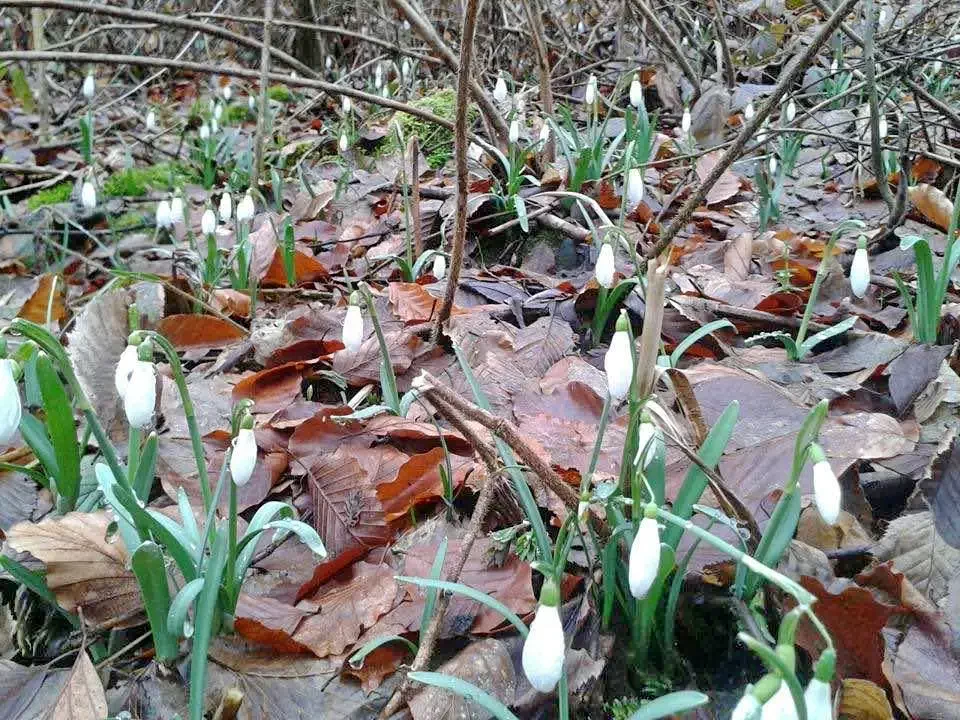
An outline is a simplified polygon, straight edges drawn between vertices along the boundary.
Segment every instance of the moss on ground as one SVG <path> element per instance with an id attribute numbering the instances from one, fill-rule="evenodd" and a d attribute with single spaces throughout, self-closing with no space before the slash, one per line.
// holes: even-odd
<path id="1" fill-rule="evenodd" d="M 73 184 L 67 181 L 39 191 L 30 196 L 27 200 L 27 206 L 30 211 L 34 211 L 41 207 L 63 203 L 69 201 L 73 188 Z"/>
<path id="2" fill-rule="evenodd" d="M 268 87 L 267 94 L 270 99 L 279 102 L 288 103 L 293 101 L 293 94 L 287 86 L 283 85 L 276 85 Z"/>
<path id="3" fill-rule="evenodd" d="M 158 164 L 143 168 L 128 168 L 111 175 L 104 184 L 104 195 L 115 197 L 138 197 L 146 195 L 149 190 L 172 190 L 184 185 L 194 179 L 193 173 L 183 165 L 171 162 Z"/>
<path id="4" fill-rule="evenodd" d="M 418 137 L 421 149 L 431 168 L 435 169 L 444 166 L 453 155 L 453 131 L 401 112 L 396 115 L 406 140 L 416 135 Z M 414 107 L 422 109 L 452 122 L 455 115 L 456 92 L 452 89 L 443 88 L 411 103 Z M 396 138 L 392 136 L 386 151 L 391 152 L 398 149 Z M 469 112 L 471 121 L 477 117 L 477 109 L 471 105 Z"/>

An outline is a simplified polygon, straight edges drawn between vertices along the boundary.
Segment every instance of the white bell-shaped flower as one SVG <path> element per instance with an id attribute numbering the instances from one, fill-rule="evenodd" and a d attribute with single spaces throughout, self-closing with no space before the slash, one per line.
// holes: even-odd
<path id="1" fill-rule="evenodd" d="M 362 344 L 364 336 L 363 319 L 359 305 L 350 303 L 347 308 L 342 330 L 342 341 L 346 349 L 351 352 L 357 352 Z"/>
<path id="2" fill-rule="evenodd" d="M 231 475 L 234 483 L 238 486 L 243 486 L 250 480 L 257 461 L 258 450 L 253 429 L 241 428 L 233 442 L 233 446 L 229 463 Z"/>
<path id="3" fill-rule="evenodd" d="M 96 190 L 92 182 L 85 180 L 81 188 L 81 203 L 84 208 L 88 210 L 93 210 L 97 204 L 97 199 Z"/>
<path id="4" fill-rule="evenodd" d="M 256 107 L 256 101 L 253 95 L 249 95 L 247 103 L 249 112 L 253 112 Z"/>
<path id="5" fill-rule="evenodd" d="M 114 379 L 116 392 L 119 398 L 124 398 L 129 382 L 130 377 L 135 365 L 139 361 L 137 346 L 131 345 L 127 345 L 122 352 L 116 366 Z"/>
<path id="6" fill-rule="evenodd" d="M 681 120 L 681 130 L 684 136 L 685 135 L 689 134 L 691 127 L 692 121 L 690 112 L 689 107 L 685 107 Z"/>
<path id="7" fill-rule="evenodd" d="M 217 117 L 213 117 L 210 121 L 210 133 L 215 134 L 219 132 L 219 122 Z"/>
<path id="8" fill-rule="evenodd" d="M 819 452 L 810 451 L 813 462 L 813 474 L 814 500 L 819 513 L 824 521 L 830 525 L 835 524 L 839 516 L 841 506 L 842 494 L 838 480 L 831 466 L 818 446 L 814 446 Z"/>
<path id="9" fill-rule="evenodd" d="M 730 720 L 756 720 L 759 716 L 761 709 L 761 705 L 758 699 L 749 691 L 739 701 L 735 707 L 731 715 Z"/>
<path id="10" fill-rule="evenodd" d="M 219 103 L 215 103 L 213 111 L 213 118 L 217 121 L 221 120 L 223 111 L 223 105 Z"/>
<path id="11" fill-rule="evenodd" d="M 232 86 L 229 84 L 225 84 L 222 89 L 222 93 L 225 101 L 228 102 L 232 99 Z"/>
<path id="12" fill-rule="evenodd" d="M 630 550 L 629 559 L 628 578 L 631 595 L 635 598 L 642 599 L 646 596 L 656 579 L 659 570 L 660 556 L 660 545 L 659 526 L 655 517 L 645 517 L 640 522 Z"/>
<path id="13" fill-rule="evenodd" d="M 886 139 L 888 132 L 888 125 L 887 120 L 885 115 L 881 114 L 878 121 L 878 134 L 880 139 L 882 140 Z"/>
<path id="14" fill-rule="evenodd" d="M 807 716 L 808 720 L 833 720 L 833 704 L 831 694 L 831 688 L 829 683 L 814 677 L 810 681 L 804 693 Z"/>
<path id="15" fill-rule="evenodd" d="M 612 287 L 614 283 L 615 269 L 615 259 L 613 247 L 610 243 L 604 242 L 598 255 L 595 268 L 595 275 L 598 283 L 603 287 L 608 289 Z"/>
<path id="16" fill-rule="evenodd" d="M 525 675 L 532 686 L 541 693 L 547 693 L 553 691 L 562 676 L 565 652 L 565 642 L 562 623 L 559 612 L 558 597 L 549 598 L 554 604 L 547 604 L 546 582 L 541 595 L 541 603 L 530 626 L 528 635 L 524 643 L 522 654 L 522 665 Z M 559 595 L 553 587 L 552 595 Z"/>
<path id="17" fill-rule="evenodd" d="M 432 268 L 432 275 L 438 280 L 442 280 L 446 274 L 447 262 L 446 257 L 442 254 L 437 253 L 434 257 Z"/>
<path id="18" fill-rule="evenodd" d="M 775 176 L 777 172 L 778 165 L 778 161 L 776 155 L 771 155 L 768 162 L 769 172 L 771 176 Z"/>
<path id="19" fill-rule="evenodd" d="M 174 195 L 170 202 L 170 206 L 171 220 L 173 224 L 182 223 L 185 219 L 183 198 L 179 195 Z"/>
<path id="20" fill-rule="evenodd" d="M 538 137 L 540 143 L 545 143 L 549 140 L 551 131 L 549 123 L 544 120 L 541 126 L 539 133 L 539 139 Z"/>
<path id="21" fill-rule="evenodd" d="M 232 216 L 233 208 L 232 198 L 228 191 L 224 191 L 221 197 L 218 208 L 220 220 L 223 223 L 229 222 Z"/>
<path id="22" fill-rule="evenodd" d="M 785 109 L 784 115 L 787 125 L 793 122 L 795 118 L 796 114 L 796 106 L 795 101 L 791 98 L 787 103 Z"/>
<path id="23" fill-rule="evenodd" d="M 838 71 L 839 67 L 839 63 L 838 58 L 834 57 L 831 63 L 830 69 L 831 73 L 835 73 Z"/>
<path id="24" fill-rule="evenodd" d="M 248 190 L 238 204 L 236 214 L 238 223 L 247 222 L 251 221 L 255 214 L 255 208 L 253 200 L 249 190 Z"/>
<path id="25" fill-rule="evenodd" d="M 763 705 L 760 718 L 763 720 L 797 720 L 798 718 L 795 705 L 791 694 L 789 688 L 785 682 L 781 682 L 780 687 L 772 697 Z"/>
<path id="26" fill-rule="evenodd" d="M 157 205 L 155 217 L 156 226 L 160 229 L 167 229 L 173 226 L 170 202 L 166 200 L 161 200 Z"/>
<path id="27" fill-rule="evenodd" d="M 938 75 L 941 71 L 943 67 L 942 61 L 938 60 L 932 62 L 931 66 L 931 70 L 934 75 Z"/>
<path id="28" fill-rule="evenodd" d="M 343 96 L 342 101 L 342 111 L 344 115 L 350 114 L 352 110 L 352 102 L 351 98 L 347 96 Z"/>
<path id="29" fill-rule="evenodd" d="M 156 377 L 153 363 L 138 359 L 133 365 L 123 398 L 126 417 L 131 427 L 136 428 L 146 428 L 152 423 L 156 401 Z"/>
<path id="30" fill-rule="evenodd" d="M 634 464 L 638 467 L 644 470 L 648 467 L 656 455 L 661 439 L 660 432 L 653 423 L 645 419 L 638 425 L 637 452 L 634 458 Z"/>
<path id="31" fill-rule="evenodd" d="M 0 359 L 0 447 L 6 446 L 18 430 L 22 414 L 21 400 L 17 384 L 14 378 L 14 361 L 7 359 Z"/>
<path id="32" fill-rule="evenodd" d="M 327 54 L 325 61 L 325 69 L 328 71 L 332 70 L 334 63 L 333 57 Z"/>
<path id="33" fill-rule="evenodd" d="M 201 140 L 206 141 L 210 138 L 211 131 L 210 126 L 206 123 L 202 123 L 199 129 L 199 136 Z"/>
<path id="34" fill-rule="evenodd" d="M 382 88 L 384 84 L 384 78 L 382 66 L 380 63 L 377 63 L 375 70 L 375 79 L 374 83 L 377 90 Z"/>
<path id="35" fill-rule="evenodd" d="M 211 207 L 207 207 L 204 212 L 201 218 L 201 228 L 203 235 L 207 236 L 215 234 L 217 223 L 216 215 Z"/>
<path id="36" fill-rule="evenodd" d="M 643 173 L 640 168 L 632 168 L 627 175 L 627 184 L 626 188 L 627 202 L 627 209 L 631 211 L 641 203 L 644 197 L 644 186 Z"/>
<path id="37" fill-rule="evenodd" d="M 630 86 L 629 95 L 630 104 L 634 107 L 638 109 L 643 105 L 643 91 L 639 76 L 640 75 L 635 74 Z"/>
<path id="38" fill-rule="evenodd" d="M 512 144 L 516 144 L 519 139 L 519 122 L 515 117 L 511 122 L 509 128 L 509 142 Z"/>
<path id="39" fill-rule="evenodd" d="M 498 103 L 502 103 L 506 101 L 508 94 L 507 84 L 503 76 L 499 75 L 496 82 L 493 93 L 494 100 Z"/>
<path id="40" fill-rule="evenodd" d="M 87 74 L 87 75 L 82 86 L 82 93 L 87 100 L 89 101 L 93 99 L 95 92 L 95 80 L 92 72 Z"/>
<path id="41" fill-rule="evenodd" d="M 851 288 L 854 294 L 859 298 L 864 297 L 870 284 L 870 274 L 869 257 L 866 247 L 865 238 L 861 238 L 853 258 L 850 269 L 850 278 Z"/>
<path id="42" fill-rule="evenodd" d="M 752 100 L 747 103 L 744 109 L 744 119 L 748 122 L 752 120 L 755 115 L 755 111 L 753 102 Z"/>
<path id="43" fill-rule="evenodd" d="M 585 104 L 591 106 L 597 101 L 598 90 L 597 79 L 595 75 L 590 75 L 585 91 L 584 100 Z"/>
<path id="44" fill-rule="evenodd" d="M 349 142 L 346 133 L 341 133 L 338 146 L 341 153 L 346 152 L 349 147 Z"/>
<path id="45" fill-rule="evenodd" d="M 609 393 L 614 400 L 619 401 L 626 397 L 629 392 L 634 373 L 633 360 L 630 337 L 627 331 L 618 329 L 612 336 L 609 347 L 604 357 L 604 368 L 606 375 Z"/>
<path id="46" fill-rule="evenodd" d="M 150 110 L 146 115 L 145 124 L 147 131 L 150 132 L 154 131 L 157 127 L 156 114 L 154 110 Z"/>

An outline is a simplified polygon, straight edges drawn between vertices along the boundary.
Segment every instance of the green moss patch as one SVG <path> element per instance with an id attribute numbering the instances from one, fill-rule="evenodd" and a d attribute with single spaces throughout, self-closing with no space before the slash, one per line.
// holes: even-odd
<path id="1" fill-rule="evenodd" d="M 41 207 L 63 203 L 69 201 L 73 189 L 73 185 L 70 181 L 60 183 L 51 187 L 39 191 L 35 193 L 27 199 L 27 206 L 30 211 L 36 210 Z"/>
<path id="2" fill-rule="evenodd" d="M 446 164 L 452 156 L 454 143 L 452 131 L 401 112 L 396 115 L 406 139 L 417 136 L 421 149 L 431 168 L 439 168 Z M 455 116 L 456 92 L 452 89 L 444 88 L 411 103 L 415 107 L 425 110 L 444 119 L 453 121 Z M 472 122 L 477 116 L 477 109 L 472 105 L 468 111 Z M 397 150 L 395 137 L 391 137 L 387 151 Z"/>
<path id="3" fill-rule="evenodd" d="M 283 85 L 276 85 L 268 87 L 267 96 L 272 100 L 283 103 L 289 103 L 293 101 L 293 94 L 287 86 Z"/>
<path id="4" fill-rule="evenodd" d="M 107 180 L 104 185 L 104 192 L 107 196 L 120 197 L 138 197 L 146 195 L 149 190 L 171 190 L 183 186 L 194 178 L 191 172 L 183 166 L 177 163 L 161 163 L 145 168 L 129 168 L 113 174 Z"/>

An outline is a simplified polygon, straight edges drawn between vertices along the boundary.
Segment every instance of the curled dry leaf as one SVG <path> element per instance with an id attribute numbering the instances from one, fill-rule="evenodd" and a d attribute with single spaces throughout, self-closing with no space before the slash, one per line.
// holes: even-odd
<path id="1" fill-rule="evenodd" d="M 849 678 L 842 681 L 838 701 L 840 716 L 855 720 L 893 720 L 893 712 L 885 692 L 880 686 L 868 680 Z"/>
<path id="2" fill-rule="evenodd" d="M 941 190 L 931 185 L 921 183 L 908 188 L 908 198 L 926 218 L 944 230 L 948 230 L 953 210 L 953 204 L 949 197 Z"/>
<path id="3" fill-rule="evenodd" d="M 122 620 L 127 625 L 138 622 L 136 615 L 142 608 L 139 589 L 135 578 L 128 568 L 127 554 L 117 535 L 106 539 L 109 520 L 104 512 L 86 513 L 73 512 L 58 518 L 48 518 L 39 523 L 19 523 L 10 530 L 7 541 L 16 550 L 28 552 L 45 564 L 47 585 L 65 610 L 74 613 L 81 609 L 86 622 L 111 625 Z"/>

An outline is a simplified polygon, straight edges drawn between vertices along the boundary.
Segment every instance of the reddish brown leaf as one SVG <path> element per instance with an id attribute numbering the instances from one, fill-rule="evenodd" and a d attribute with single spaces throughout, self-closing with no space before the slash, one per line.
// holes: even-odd
<path id="1" fill-rule="evenodd" d="M 333 452 L 344 442 L 354 445 L 369 446 L 374 439 L 369 433 L 362 422 L 355 421 L 337 422 L 331 418 L 354 412 L 349 406 L 334 406 L 324 408 L 308 419 L 299 423 L 291 436 L 288 446 L 290 452 L 296 457 L 303 458 L 322 452 Z"/>
<path id="2" fill-rule="evenodd" d="M 234 402 L 243 399 L 254 400 L 254 411 L 260 413 L 268 413 L 287 407 L 300 393 L 303 376 L 311 370 L 311 365 L 305 362 L 292 362 L 265 369 L 247 376 L 235 385 L 232 394 Z"/>
<path id="3" fill-rule="evenodd" d="M 391 481 L 377 485 L 376 494 L 389 522 L 405 516 L 415 506 L 424 502 L 437 500 L 444 496 L 440 469 L 445 454 L 442 447 L 438 447 L 426 453 L 415 455 L 401 465 L 395 478 Z M 451 480 L 456 488 L 462 484 L 465 476 L 473 466 L 473 462 L 454 456 L 451 462 L 455 476 Z"/>
<path id="4" fill-rule="evenodd" d="M 222 319 L 211 315 L 186 314 L 182 315 L 173 315 L 163 318 L 158 325 L 157 331 L 163 335 L 179 350 L 192 350 L 221 348 L 242 340 L 246 336 L 242 329 Z"/>
<path id="5" fill-rule="evenodd" d="M 58 327 L 66 316 L 66 311 L 64 291 L 65 287 L 63 278 L 58 275 L 50 274 L 45 274 L 37 278 L 37 287 L 21 308 L 18 314 L 19 317 L 44 326 L 51 324 Z"/>
<path id="6" fill-rule="evenodd" d="M 328 279 L 329 274 L 325 266 L 312 256 L 298 249 L 295 251 L 294 262 L 295 281 L 297 285 Z M 288 285 L 280 248 L 276 248 L 271 262 L 261 281 L 262 287 L 282 287 Z"/>
<path id="7" fill-rule="evenodd" d="M 362 385 L 373 382 L 379 384 L 380 374 L 381 354 L 377 336 L 371 335 L 363 343 L 357 352 L 343 350 L 334 354 L 333 370 L 343 375 L 351 385 Z M 419 337 L 407 331 L 384 334 L 391 363 L 397 376 L 407 372 L 410 368 L 417 350 L 424 343 Z"/>
<path id="8" fill-rule="evenodd" d="M 390 284 L 388 288 L 388 296 L 391 307 L 396 315 L 407 324 L 415 324 L 429 321 L 433 319 L 441 303 L 441 298 L 434 297 L 423 287 L 416 283 L 404 283 L 396 282 Z M 463 312 L 458 307 L 455 312 Z"/>
<path id="9" fill-rule="evenodd" d="M 218 288 L 212 293 L 211 304 L 218 310 L 232 317 L 249 317 L 251 306 L 251 298 L 249 294 L 228 288 Z"/>
<path id="10" fill-rule="evenodd" d="M 234 625 L 237 632 L 242 636 L 256 643 L 270 647 L 280 652 L 289 653 L 309 652 L 308 648 L 293 640 L 293 635 L 304 618 L 309 617 L 311 613 L 267 597 L 262 597 L 241 593 L 238 599 L 235 615 Z"/>
<path id="11" fill-rule="evenodd" d="M 390 675 L 398 669 L 410 652 L 407 646 L 398 642 L 392 642 L 381 646 L 366 656 L 360 668 L 355 668 L 349 663 L 345 665 L 344 674 L 358 679 L 365 693 L 370 693 L 377 689 L 382 683 L 384 678 Z"/>
<path id="12" fill-rule="evenodd" d="M 342 342 L 338 339 L 320 340 L 309 339 L 299 341 L 278 349 L 271 354 L 266 363 L 269 368 L 291 362 L 326 359 L 335 352 L 344 348 Z"/>
<path id="13" fill-rule="evenodd" d="M 953 211 L 953 204 L 949 197 L 941 190 L 931 185 L 919 184 L 908 188 L 908 196 L 910 200 L 917 208 L 923 216 L 944 230 L 948 229 Z"/>

